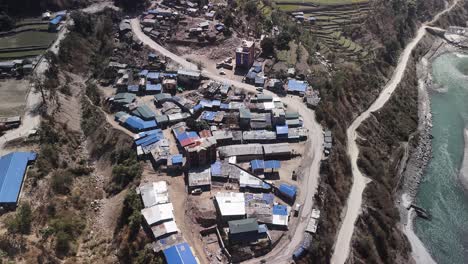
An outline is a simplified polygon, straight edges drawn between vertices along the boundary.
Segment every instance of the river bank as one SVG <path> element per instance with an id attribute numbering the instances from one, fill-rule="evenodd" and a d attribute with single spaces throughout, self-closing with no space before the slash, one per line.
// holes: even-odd
<path id="1" fill-rule="evenodd" d="M 448 88 L 435 84 L 432 72 L 432 63 L 439 57 L 444 54 L 460 51 L 460 49 L 449 44 L 441 39 L 434 36 L 428 36 L 428 41 L 433 43 L 417 64 L 418 82 L 418 129 L 412 139 L 413 143 L 408 144 L 409 152 L 410 153 L 405 166 L 401 175 L 402 181 L 400 190 L 397 194 L 397 201 L 402 221 L 401 228 L 407 237 L 411 245 L 413 259 L 418 263 L 436 263 L 433 259 L 423 243 L 416 234 L 413 229 L 414 219 L 416 215 L 413 210 L 407 210 L 411 204 L 415 203 L 417 193 L 432 157 L 433 153 L 432 145 L 433 111 L 431 107 L 430 93 L 443 93 Z"/>

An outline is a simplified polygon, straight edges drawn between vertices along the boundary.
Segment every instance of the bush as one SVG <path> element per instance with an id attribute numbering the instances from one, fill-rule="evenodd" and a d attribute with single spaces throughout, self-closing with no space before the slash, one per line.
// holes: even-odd
<path id="1" fill-rule="evenodd" d="M 142 202 L 139 196 L 136 192 L 135 188 L 131 188 L 128 192 L 124 200 L 124 204 L 121 215 L 119 223 L 120 227 L 123 227 L 124 225 L 128 225 L 130 230 L 130 237 L 134 237 L 140 228 L 142 221 L 142 216 L 140 212 L 143 208 Z"/>
<path id="2" fill-rule="evenodd" d="M 54 192 L 60 194 L 65 195 L 69 193 L 70 193 L 72 184 L 73 184 L 73 178 L 74 178 L 70 171 L 66 170 L 58 170 L 53 173 L 51 177 L 51 187 Z"/>
<path id="3" fill-rule="evenodd" d="M 71 249 L 71 245 L 78 237 L 82 232 L 85 227 L 85 225 L 79 217 L 75 215 L 73 215 L 69 212 L 66 212 L 61 215 L 50 222 L 50 229 L 49 233 L 53 233 L 56 239 L 55 242 L 55 249 L 58 255 L 67 255 Z"/>
<path id="4" fill-rule="evenodd" d="M 8 231 L 12 233 L 29 234 L 29 233 L 31 229 L 32 215 L 32 211 L 30 205 L 26 203 L 22 204 L 18 207 L 18 208 L 15 216 L 7 221 L 7 225 Z"/>

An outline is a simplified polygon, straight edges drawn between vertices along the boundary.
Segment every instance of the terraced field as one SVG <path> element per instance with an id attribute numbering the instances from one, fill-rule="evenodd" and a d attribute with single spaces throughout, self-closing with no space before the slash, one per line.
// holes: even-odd
<path id="1" fill-rule="evenodd" d="M 25 20 L 18 23 L 16 28 L 9 32 L 3 32 L 8 35 L 0 37 L 0 60 L 6 60 L 18 58 L 33 57 L 42 54 L 55 39 L 57 34 L 53 32 L 47 32 L 48 24 L 41 21 L 37 22 L 32 20 L 31 21 Z"/>
<path id="2" fill-rule="evenodd" d="M 343 54 L 352 59 L 362 59 L 366 58 L 368 54 L 362 46 L 343 36 L 343 28 L 347 26 L 358 26 L 362 24 L 370 10 L 369 0 L 281 0 L 275 1 L 278 8 L 288 13 L 299 12 L 303 12 L 305 18 L 314 17 L 316 23 L 303 22 L 304 27 L 308 27 L 315 36 L 323 40 L 325 53 L 333 51 Z"/>

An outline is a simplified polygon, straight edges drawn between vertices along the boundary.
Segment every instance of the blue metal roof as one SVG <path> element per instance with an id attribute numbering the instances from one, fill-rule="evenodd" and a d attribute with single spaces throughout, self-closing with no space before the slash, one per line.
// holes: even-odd
<path id="1" fill-rule="evenodd" d="M 59 24 L 63 17 L 60 15 L 58 16 L 57 16 L 53 19 L 49 21 L 49 23 L 55 25 Z"/>
<path id="2" fill-rule="evenodd" d="M 197 261 L 194 256 L 188 243 L 184 242 L 173 246 L 168 248 L 163 251 L 166 261 L 169 264 L 197 264 Z"/>
<path id="3" fill-rule="evenodd" d="M 146 91 L 161 91 L 162 89 L 162 85 L 160 84 L 155 84 L 147 83 L 146 86 Z"/>
<path id="4" fill-rule="evenodd" d="M 260 224 L 258 227 L 258 233 L 267 233 L 268 231 L 268 229 L 266 225 L 264 224 Z"/>
<path id="5" fill-rule="evenodd" d="M 222 172 L 221 166 L 221 162 L 219 161 L 217 161 L 211 165 L 211 176 L 221 176 Z"/>
<path id="6" fill-rule="evenodd" d="M 288 213 L 287 206 L 283 205 L 274 205 L 273 208 L 273 215 L 288 215 Z"/>
<path id="7" fill-rule="evenodd" d="M 288 135 L 288 126 L 286 125 L 284 126 L 276 126 L 276 131 L 277 135 Z"/>
<path id="8" fill-rule="evenodd" d="M 252 170 L 256 170 L 263 169 L 265 168 L 264 163 L 264 161 L 262 160 L 252 160 L 251 162 L 251 166 Z"/>
<path id="9" fill-rule="evenodd" d="M 204 107 L 200 104 L 198 104 L 193 107 L 193 111 L 197 111 L 202 109 Z"/>
<path id="10" fill-rule="evenodd" d="M 281 166 L 281 164 L 279 160 L 267 160 L 269 161 L 264 161 L 264 168 L 267 169 L 279 169 Z"/>
<path id="11" fill-rule="evenodd" d="M 251 71 L 258 73 L 260 73 L 262 70 L 262 66 L 260 65 L 256 66 L 252 66 L 251 68 Z"/>
<path id="12" fill-rule="evenodd" d="M 288 85 L 288 90 L 291 91 L 305 92 L 307 88 L 307 83 L 302 81 L 299 81 L 294 79 L 290 79 L 288 82 L 287 87 Z"/>
<path id="13" fill-rule="evenodd" d="M 139 74 L 140 77 L 146 77 L 149 71 L 147 70 L 141 70 Z"/>
<path id="14" fill-rule="evenodd" d="M 280 184 L 279 189 L 280 192 L 286 196 L 291 199 L 294 199 L 296 195 L 297 187 L 290 185 L 284 184 Z"/>
<path id="15" fill-rule="evenodd" d="M 0 158 L 0 203 L 17 203 L 18 198 L 20 193 L 21 187 L 28 163 L 36 159 L 36 153 L 32 152 L 13 152 Z"/>
<path id="16" fill-rule="evenodd" d="M 139 90 L 139 86 L 137 85 L 128 85 L 127 91 L 130 92 L 138 92 Z"/>
<path id="17" fill-rule="evenodd" d="M 247 79 L 252 79 L 252 80 L 256 78 L 257 77 L 257 73 L 253 72 L 254 71 L 249 71 L 246 76 Z"/>
<path id="18" fill-rule="evenodd" d="M 221 103 L 220 105 L 220 109 L 227 110 L 230 108 L 229 105 L 230 104 Z"/>
<path id="19" fill-rule="evenodd" d="M 155 120 L 148 121 L 144 121 L 141 119 L 135 116 L 130 116 L 125 122 L 124 124 L 132 130 L 135 131 L 147 130 L 152 128 L 156 128 L 157 126 L 157 124 Z"/>
<path id="20" fill-rule="evenodd" d="M 213 121 L 215 118 L 217 113 L 216 112 L 208 111 L 204 111 L 201 116 L 201 119 L 209 121 Z"/>
<path id="21" fill-rule="evenodd" d="M 147 79 L 159 79 L 160 75 L 160 73 L 158 72 L 149 72 L 147 75 Z"/>
<path id="22" fill-rule="evenodd" d="M 172 158 L 172 163 L 175 164 L 182 164 L 183 162 L 183 155 L 181 154 L 175 154 L 177 155 L 173 155 Z"/>

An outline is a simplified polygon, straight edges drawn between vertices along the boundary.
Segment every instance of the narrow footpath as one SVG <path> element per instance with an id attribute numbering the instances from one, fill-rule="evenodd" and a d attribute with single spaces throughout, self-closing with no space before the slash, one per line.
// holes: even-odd
<path id="1" fill-rule="evenodd" d="M 382 91 L 376 101 L 365 111 L 358 116 L 347 130 L 347 140 L 348 144 L 347 151 L 351 161 L 353 178 L 353 183 L 346 207 L 346 214 L 341 225 L 335 244 L 333 254 L 331 259 L 331 263 L 336 264 L 341 264 L 347 261 L 350 250 L 350 245 L 355 225 L 356 220 L 361 210 L 362 198 L 363 191 L 370 180 L 364 176 L 358 168 L 357 161 L 359 154 L 359 149 L 356 142 L 357 134 L 357 130 L 362 123 L 374 112 L 382 108 L 389 99 L 402 79 L 408 62 L 412 52 L 426 32 L 426 28 L 439 19 L 440 16 L 452 10 L 459 0 L 455 0 L 452 4 L 435 16 L 433 20 L 425 23 L 419 28 L 415 37 L 406 47 L 401 54 L 397 65 L 391 78 Z"/>
<path id="2" fill-rule="evenodd" d="M 280 98 L 289 108 L 297 112 L 304 117 L 304 126 L 309 130 L 308 140 L 305 144 L 309 145 L 303 158 L 307 160 L 308 167 L 304 170 L 305 174 L 301 183 L 299 196 L 297 202 L 303 203 L 299 224 L 295 227 L 291 227 L 289 234 L 290 239 L 285 237 L 271 252 L 264 256 L 247 261 L 245 263 L 259 263 L 262 261 L 267 261 L 264 263 L 271 263 L 274 261 L 280 261 L 277 263 L 286 263 L 290 261 L 294 251 L 300 244 L 304 238 L 304 234 L 313 206 L 313 198 L 317 190 L 319 179 L 319 173 L 320 163 L 323 151 L 323 132 L 321 126 L 316 120 L 314 111 L 310 110 L 297 96 L 291 97 L 288 96 Z M 136 37 L 148 46 L 164 56 L 168 57 L 182 66 L 187 69 L 197 70 L 197 66 L 178 55 L 171 52 L 155 42 L 143 33 L 140 26 L 139 20 L 136 18 L 131 20 L 131 24 L 132 30 Z M 229 79 L 203 68 L 202 75 L 216 81 L 244 89 L 251 92 L 256 93 L 256 87 L 251 85 L 234 80 Z M 274 95 L 272 92 L 264 90 L 264 94 Z M 201 251 L 196 254 L 203 254 Z"/>

